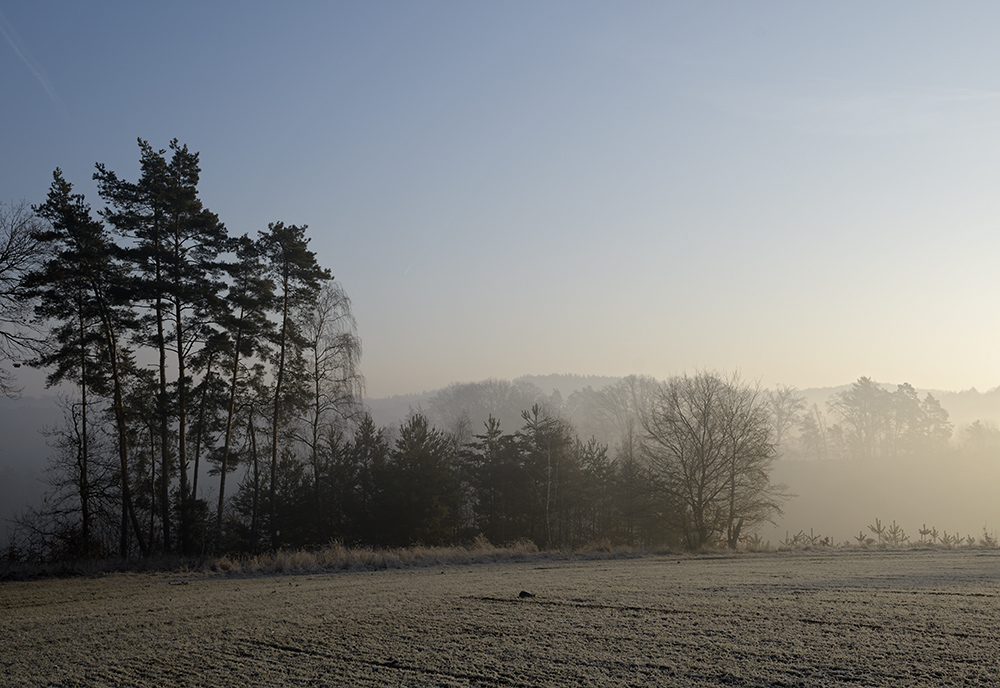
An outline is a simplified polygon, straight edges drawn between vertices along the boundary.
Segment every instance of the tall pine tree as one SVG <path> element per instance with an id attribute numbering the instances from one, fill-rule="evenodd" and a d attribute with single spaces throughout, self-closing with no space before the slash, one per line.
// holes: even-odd
<path id="1" fill-rule="evenodd" d="M 174 139 L 170 144 L 170 160 L 163 149 L 156 150 L 140 138 L 141 172 L 138 182 L 126 182 L 99 163 L 95 175 L 101 196 L 107 205 L 103 215 L 119 232 L 133 241 L 127 255 L 137 276 L 136 293 L 146 305 L 150 336 L 145 341 L 156 348 L 159 358 L 158 408 L 160 416 L 160 449 L 163 475 L 169 475 L 171 439 L 176 443 L 179 490 L 177 503 L 181 517 L 180 547 L 187 548 L 186 514 L 194 498 L 189 489 L 189 461 L 187 443 L 191 380 L 188 371 L 191 353 L 210 336 L 212 317 L 223 286 L 221 277 L 223 266 L 219 258 L 227 244 L 227 231 L 216 215 L 204 208 L 197 192 L 200 174 L 199 156 Z M 161 494 L 164 548 L 169 551 L 171 544 L 168 494 Z M 168 387 L 168 353 L 174 354 L 175 372 L 173 388 Z M 170 433 L 176 423 L 176 433 Z"/>
<path id="2" fill-rule="evenodd" d="M 305 378 L 301 375 L 292 375 L 294 364 L 301 366 L 301 351 L 306 344 L 295 316 L 297 312 L 315 302 L 324 281 L 333 279 L 332 274 L 318 264 L 315 253 L 308 248 L 309 240 L 305 233 L 306 227 L 270 222 L 267 232 L 261 232 L 259 240 L 268 270 L 275 284 L 274 308 L 277 318 L 277 330 L 274 340 L 272 371 L 274 381 L 273 402 L 271 410 L 271 442 L 269 504 L 271 547 L 277 549 L 279 528 L 276 510 L 276 494 L 279 451 L 284 409 L 304 402 L 300 382 Z"/>
<path id="3" fill-rule="evenodd" d="M 125 297 L 128 290 L 127 274 L 116 257 L 117 250 L 103 225 L 93 219 L 82 195 L 74 194 L 71 186 L 57 168 L 45 203 L 35 208 L 37 214 L 49 222 L 50 228 L 38 234 L 38 239 L 47 246 L 51 256 L 40 269 L 26 278 L 26 284 L 39 299 L 38 315 L 57 322 L 55 346 L 40 357 L 38 364 L 53 369 L 49 376 L 50 384 L 71 379 L 80 389 L 83 415 L 81 445 L 81 503 L 83 536 L 85 544 L 90 536 L 90 523 L 87 466 L 89 461 L 88 418 L 91 391 L 111 397 L 111 406 L 115 422 L 119 458 L 121 499 L 122 505 L 119 550 L 122 557 L 129 553 L 129 523 L 133 530 L 141 552 L 145 554 L 146 548 L 134 509 L 130 485 L 128 423 L 124 402 L 126 377 L 132 364 L 130 353 L 123 343 L 123 334 L 132 323 L 132 314 Z"/>

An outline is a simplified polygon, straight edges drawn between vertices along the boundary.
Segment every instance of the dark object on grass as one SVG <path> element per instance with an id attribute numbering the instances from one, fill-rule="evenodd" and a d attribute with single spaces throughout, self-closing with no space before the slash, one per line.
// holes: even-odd
<path id="1" fill-rule="evenodd" d="M 535 594 L 529 592 L 524 590 L 523 590 L 518 594 L 519 598 L 531 598 L 535 597 Z"/>

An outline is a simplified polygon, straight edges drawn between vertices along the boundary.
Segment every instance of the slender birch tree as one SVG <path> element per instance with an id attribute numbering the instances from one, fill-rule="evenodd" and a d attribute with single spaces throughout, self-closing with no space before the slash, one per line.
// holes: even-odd
<path id="1" fill-rule="evenodd" d="M 356 422 L 362 410 L 361 400 L 364 381 L 359 369 L 361 345 L 349 298 L 340 284 L 334 281 L 327 281 L 322 286 L 315 301 L 301 313 L 301 331 L 305 344 L 306 372 L 309 388 L 309 401 L 304 423 L 306 431 L 301 439 L 306 444 L 313 476 L 316 512 L 321 513 L 323 509 L 322 499 L 321 454 L 324 442 Z"/>

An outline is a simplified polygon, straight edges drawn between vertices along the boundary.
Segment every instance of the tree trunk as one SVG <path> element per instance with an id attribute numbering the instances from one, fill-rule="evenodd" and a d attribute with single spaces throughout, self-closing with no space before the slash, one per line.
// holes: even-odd
<path id="1" fill-rule="evenodd" d="M 279 342 L 279 349 L 278 368 L 276 373 L 275 390 L 273 400 L 271 462 L 270 466 L 269 507 L 271 547 L 276 550 L 279 543 L 276 510 L 276 489 L 277 473 L 281 399 L 285 370 L 285 365 L 290 296 L 288 292 L 289 286 L 288 272 L 286 267 L 283 277 L 282 312 L 282 323 Z"/>
<path id="2" fill-rule="evenodd" d="M 253 416 L 254 411 L 252 406 L 249 415 L 248 429 L 251 447 L 252 468 L 253 478 L 253 500 L 251 520 L 251 537 L 252 549 L 255 554 L 258 550 L 259 532 L 259 512 L 260 490 L 260 477 L 257 441 Z"/>
<path id="3" fill-rule="evenodd" d="M 170 475 L 170 461 L 168 415 L 167 411 L 168 401 L 167 381 L 166 374 L 167 358 L 165 336 L 163 322 L 163 303 L 158 293 L 155 307 L 156 315 L 157 339 L 159 362 L 159 388 L 157 398 L 157 411 L 159 426 L 161 473 L 160 499 L 161 517 L 163 533 L 163 551 L 169 553 L 171 550 L 171 527 L 169 489 Z M 157 283 L 159 283 L 159 266 L 157 266 Z"/>
<path id="4" fill-rule="evenodd" d="M 190 538 L 190 510 L 189 499 L 195 498 L 189 488 L 187 445 L 187 397 L 186 358 L 184 350 L 184 343 L 182 321 L 182 309 L 179 297 L 175 296 L 175 334 L 177 361 L 177 410 L 178 430 L 177 434 L 178 450 L 178 468 L 180 484 L 180 496 L 178 500 L 181 520 L 180 543 L 182 551 L 186 551 L 188 547 Z"/>
<path id="5" fill-rule="evenodd" d="M 122 495 L 122 508 L 119 553 L 125 559 L 128 555 L 128 527 L 131 523 L 141 554 L 146 557 L 148 552 L 134 508 L 129 478 L 128 433 L 127 420 L 124 407 L 124 397 L 118 361 L 117 342 L 110 319 L 106 317 L 105 326 L 113 383 L 114 416 L 116 420 Z"/>
<path id="6" fill-rule="evenodd" d="M 231 445 L 233 423 L 235 412 L 240 357 L 242 342 L 242 316 L 237 331 L 237 335 L 234 350 L 234 356 L 230 387 L 230 393 L 220 473 L 220 481 L 215 533 L 216 549 L 220 547 L 225 499 L 226 480 L 228 471 L 228 461 Z"/>
<path id="7" fill-rule="evenodd" d="M 195 439 L 194 460 L 194 465 L 192 485 L 192 495 L 197 495 L 198 479 L 200 467 L 200 458 L 203 446 L 203 440 L 205 417 L 205 411 L 207 404 L 208 390 L 210 383 L 215 352 L 214 349 L 210 352 L 204 382 L 204 388 L 199 405 L 197 425 L 198 427 Z"/>
<path id="8" fill-rule="evenodd" d="M 81 422 L 82 426 L 78 483 L 81 507 L 81 533 L 84 551 L 88 556 L 91 552 L 91 537 L 90 527 L 91 523 L 90 504 L 89 475 L 88 402 L 88 393 L 85 336 L 86 331 L 82 308 L 77 308 L 80 315 L 78 320 L 80 337 L 81 399 Z"/>

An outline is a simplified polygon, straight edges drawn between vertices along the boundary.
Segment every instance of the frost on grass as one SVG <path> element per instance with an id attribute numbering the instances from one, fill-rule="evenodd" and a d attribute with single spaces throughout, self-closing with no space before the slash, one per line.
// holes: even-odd
<path id="1" fill-rule="evenodd" d="M 5 640 L 0 677 L 12 685 L 261 685 L 345 685 L 550 686 L 603 685 L 711 686 L 848 685 L 1000 685 L 1000 552 L 989 550 L 881 550 L 852 549 L 598 560 L 535 560 L 491 566 L 452 565 L 390 570 L 233 578 L 194 572 L 179 574 L 116 574 L 100 578 L 11 582 L 0 585 L 0 634 Z"/>

